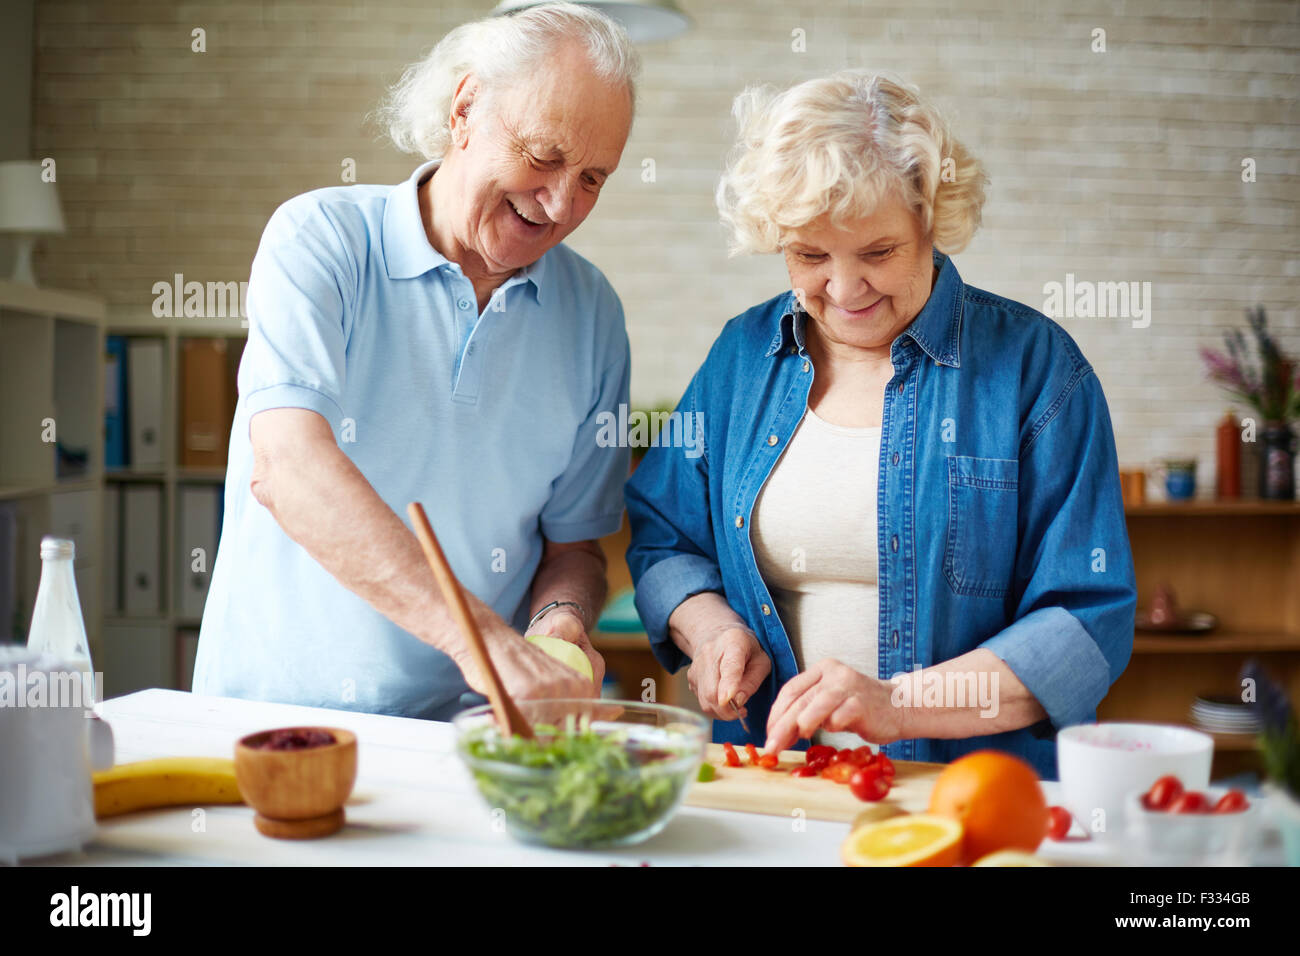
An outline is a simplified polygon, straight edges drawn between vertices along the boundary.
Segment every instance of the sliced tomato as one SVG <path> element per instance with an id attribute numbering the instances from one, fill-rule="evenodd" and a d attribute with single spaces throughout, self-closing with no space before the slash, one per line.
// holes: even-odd
<path id="1" fill-rule="evenodd" d="M 819 773 L 824 770 L 829 766 L 830 757 L 826 756 L 821 756 L 806 763 L 807 767 L 817 773 Z"/>
<path id="2" fill-rule="evenodd" d="M 775 754 L 763 754 L 759 756 L 758 764 L 765 769 L 773 770 L 777 768 L 779 761 L 779 755 Z"/>
<path id="3" fill-rule="evenodd" d="M 861 746 L 852 751 L 852 762 L 859 767 L 868 766 L 874 763 L 876 759 L 876 755 L 869 746 Z"/>
<path id="4" fill-rule="evenodd" d="M 734 745 L 729 742 L 724 742 L 723 744 L 726 766 L 733 767 L 741 767 L 742 763 L 735 749 Z"/>
<path id="5" fill-rule="evenodd" d="M 795 767 L 791 771 L 791 776 L 796 777 L 814 777 L 818 776 L 818 772 L 808 765 Z"/>
<path id="6" fill-rule="evenodd" d="M 1233 789 L 1224 794 L 1213 806 L 1212 813 L 1229 813 L 1242 812 L 1248 808 L 1249 804 L 1243 792 L 1239 790 Z"/>
<path id="7" fill-rule="evenodd" d="M 752 767 L 758 765 L 759 761 L 759 755 L 756 746 L 752 743 L 747 743 L 744 745 L 747 753 L 749 763 Z"/>
<path id="8" fill-rule="evenodd" d="M 821 776 L 837 783 L 847 784 L 858 768 L 850 763 L 842 762 L 832 764 L 820 772 Z"/>
<path id="9" fill-rule="evenodd" d="M 853 750 L 845 748 L 837 751 L 829 758 L 829 765 L 836 765 L 842 763 L 852 763 Z"/>
<path id="10" fill-rule="evenodd" d="M 895 766 L 889 757 L 880 751 L 876 756 L 876 762 L 880 769 L 882 776 L 886 777 L 892 784 L 895 774 Z"/>
<path id="11" fill-rule="evenodd" d="M 836 753 L 835 748 L 824 745 L 814 745 L 809 747 L 805 759 L 806 764 L 810 765 L 818 761 L 823 762 L 823 767 L 830 757 Z"/>
<path id="12" fill-rule="evenodd" d="M 1072 825 L 1072 817 L 1068 810 L 1059 806 L 1051 806 L 1049 810 L 1049 818 L 1048 837 L 1055 841 L 1064 840 Z"/>

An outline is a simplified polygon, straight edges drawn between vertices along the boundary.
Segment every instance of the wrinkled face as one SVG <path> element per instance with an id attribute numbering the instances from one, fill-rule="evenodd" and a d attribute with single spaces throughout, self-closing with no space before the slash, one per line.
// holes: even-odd
<path id="1" fill-rule="evenodd" d="M 458 115 L 453 103 L 452 145 L 442 166 L 455 166 L 460 196 L 453 227 L 460 245 L 479 256 L 490 273 L 508 271 L 529 265 L 575 230 L 593 209 L 604 181 L 618 165 L 631 125 L 631 104 L 627 90 L 595 77 L 581 52 L 566 49 L 558 52 L 528 79 L 507 89 L 475 94 L 466 115 Z M 476 81 L 471 75 L 462 86 L 462 94 L 473 92 Z"/>
<path id="2" fill-rule="evenodd" d="M 816 325 L 816 332 L 831 342 L 866 348 L 886 348 L 909 325 L 927 302 L 933 283 L 932 241 L 921 233 L 919 222 L 899 197 L 891 196 L 881 202 L 871 216 L 834 226 L 825 215 L 798 229 L 789 230 L 782 238 L 782 249 L 793 288 Z"/>

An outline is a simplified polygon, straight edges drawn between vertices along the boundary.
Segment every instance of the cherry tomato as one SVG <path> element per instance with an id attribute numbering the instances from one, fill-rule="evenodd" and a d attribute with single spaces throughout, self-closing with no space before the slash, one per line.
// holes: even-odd
<path id="1" fill-rule="evenodd" d="M 881 752 L 876 755 L 876 762 L 882 775 L 892 783 L 895 776 L 895 768 L 893 763 L 888 756 Z"/>
<path id="2" fill-rule="evenodd" d="M 1180 781 L 1176 776 L 1166 775 L 1157 780 L 1141 799 L 1143 804 L 1148 810 L 1161 811 L 1168 810 L 1176 799 L 1183 795 L 1184 789 Z"/>
<path id="3" fill-rule="evenodd" d="M 854 767 L 852 764 L 840 762 L 829 766 L 820 772 L 822 777 L 832 780 L 837 783 L 847 784 L 858 768 Z"/>
<path id="4" fill-rule="evenodd" d="M 1068 810 L 1059 806 L 1051 806 L 1049 810 L 1049 824 L 1047 836 L 1051 839 L 1057 841 L 1065 839 L 1072 825 L 1072 816 Z"/>
<path id="5" fill-rule="evenodd" d="M 818 771 L 807 765 L 794 767 L 791 771 L 792 777 L 814 777 L 818 776 Z"/>
<path id="6" fill-rule="evenodd" d="M 731 767 L 741 767 L 742 763 L 735 749 L 734 745 L 729 742 L 724 742 L 723 744 L 726 766 Z"/>
<path id="7" fill-rule="evenodd" d="M 779 762 L 779 756 L 776 754 L 763 754 L 758 759 L 758 765 L 769 770 L 776 769 Z"/>
<path id="8" fill-rule="evenodd" d="M 850 789 L 857 798 L 864 801 L 878 801 L 888 794 L 890 787 L 889 781 L 881 775 L 875 767 L 859 767 L 853 773 L 849 782 Z"/>
<path id="9" fill-rule="evenodd" d="M 806 764 L 810 765 L 819 760 L 823 762 L 823 767 L 830 757 L 836 753 L 834 748 L 824 745 L 814 745 L 809 747 L 806 753 Z"/>
<path id="10" fill-rule="evenodd" d="M 829 766 L 830 756 L 823 755 L 806 762 L 806 766 L 818 774 Z"/>
<path id="11" fill-rule="evenodd" d="M 1233 789 L 1224 794 L 1213 807 L 1212 812 L 1217 813 L 1230 813 L 1241 812 L 1247 809 L 1249 804 L 1241 790 Z"/>
<path id="12" fill-rule="evenodd" d="M 752 743 L 746 743 L 745 746 L 750 766 L 756 766 L 759 762 L 759 755 L 756 746 Z"/>
<path id="13" fill-rule="evenodd" d="M 1204 795 L 1195 791 L 1186 791 L 1176 798 L 1167 811 L 1176 814 L 1184 814 L 1205 813 L 1210 811 L 1210 807 Z"/>
<path id="14" fill-rule="evenodd" d="M 853 750 L 851 761 L 859 767 L 870 766 L 875 760 L 875 755 L 871 748 L 867 746 L 862 746 Z"/>

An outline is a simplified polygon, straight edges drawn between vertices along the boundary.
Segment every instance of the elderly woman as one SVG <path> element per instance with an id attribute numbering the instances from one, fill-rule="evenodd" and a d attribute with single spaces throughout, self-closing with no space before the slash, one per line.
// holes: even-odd
<path id="1" fill-rule="evenodd" d="M 965 284 L 949 255 L 965 247 L 980 222 L 985 173 L 916 89 L 884 76 L 847 71 L 779 93 L 750 89 L 735 102 L 740 134 L 718 190 L 719 206 L 737 252 L 782 252 L 792 288 L 730 320 L 681 399 L 681 412 L 703 413 L 704 454 L 691 458 L 670 447 L 652 448 L 627 487 L 637 604 L 659 660 L 672 671 L 690 661 L 689 680 L 720 741 L 764 743 L 769 752 L 814 740 L 838 746 L 877 744 L 895 759 L 945 761 L 986 746 L 1019 754 L 1045 777 L 1055 777 L 1055 730 L 1088 719 L 1128 661 L 1133 634 L 1135 588 L 1107 407 L 1093 369 L 1064 330 L 1031 308 Z"/>
<path id="2" fill-rule="evenodd" d="M 253 264 L 249 292 L 249 336 L 239 372 L 239 399 L 230 446 L 223 530 L 202 625 L 194 689 L 206 693 L 420 717 L 446 718 L 486 685 L 404 519 L 408 502 L 422 501 L 470 601 L 498 672 L 514 697 L 596 695 L 604 664 L 587 637 L 605 595 L 605 563 L 596 539 L 619 528 L 629 453 L 597 441 L 603 416 L 628 401 L 629 350 L 620 300 L 599 270 L 562 243 L 594 208 L 604 183 L 619 164 L 632 119 L 638 57 L 620 26 L 587 6 L 555 4 L 460 25 L 408 70 L 382 111 L 397 145 L 422 157 L 404 183 L 323 188 L 290 199 L 271 216 Z M 594 682 L 543 653 L 518 633 L 530 629 L 579 645 L 591 662 Z"/>

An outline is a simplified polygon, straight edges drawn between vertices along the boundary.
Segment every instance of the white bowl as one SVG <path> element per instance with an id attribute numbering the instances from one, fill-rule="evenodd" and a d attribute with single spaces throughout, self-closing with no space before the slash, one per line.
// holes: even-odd
<path id="1" fill-rule="evenodd" d="M 1094 839 L 1117 840 L 1124 836 L 1125 798 L 1134 791 L 1145 791 L 1161 776 L 1175 775 L 1187 790 L 1207 790 L 1214 742 L 1209 735 L 1183 727 L 1148 723 L 1105 723 L 1073 725 L 1060 731 L 1057 738 L 1058 769 L 1064 806 Z"/>
<path id="2" fill-rule="evenodd" d="M 1134 790 L 1126 799 L 1125 831 L 1128 837 L 1125 853 L 1130 863 L 1145 866 L 1245 866 L 1250 864 L 1258 838 L 1260 813 L 1257 797 L 1247 796 L 1248 806 L 1242 812 L 1179 814 L 1147 809 L 1142 803 L 1143 790 Z M 1206 797 L 1211 807 L 1230 789 L 1225 787 L 1198 788 Z"/>

